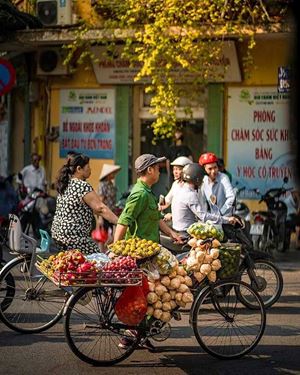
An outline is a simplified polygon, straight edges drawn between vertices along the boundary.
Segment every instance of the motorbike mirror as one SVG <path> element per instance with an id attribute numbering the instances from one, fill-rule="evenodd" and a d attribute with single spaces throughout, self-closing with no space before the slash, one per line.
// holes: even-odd
<path id="1" fill-rule="evenodd" d="M 283 180 L 284 184 L 288 183 L 289 179 L 286 175 Z"/>

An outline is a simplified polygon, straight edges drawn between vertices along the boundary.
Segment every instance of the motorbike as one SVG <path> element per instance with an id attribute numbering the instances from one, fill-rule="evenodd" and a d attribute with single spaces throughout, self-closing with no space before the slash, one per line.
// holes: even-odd
<path id="1" fill-rule="evenodd" d="M 286 192 L 292 190 L 292 188 L 285 189 L 284 185 L 289 181 L 285 176 L 282 187 L 269 189 L 266 193 L 262 195 L 259 203 L 265 202 L 267 210 L 254 211 L 252 214 L 253 216 L 253 224 L 251 225 L 250 232 L 252 239 L 254 249 L 263 251 L 271 254 L 273 249 L 277 250 L 279 252 L 283 252 L 288 249 L 290 241 L 290 231 L 287 225 L 287 207 L 283 199 Z"/>
<path id="2" fill-rule="evenodd" d="M 28 194 L 25 198 L 20 201 L 18 207 L 18 215 L 20 219 L 23 232 L 28 235 L 32 231 L 34 238 L 40 238 L 39 229 L 45 230 L 49 232 L 54 215 L 56 206 L 56 199 L 43 191 L 39 189 L 34 189 L 32 193 Z"/>
<path id="3" fill-rule="evenodd" d="M 275 304 L 280 297 L 283 289 L 283 278 L 281 272 L 273 262 L 271 257 L 264 252 L 254 250 L 251 241 L 245 233 L 243 228 L 237 226 L 235 227 L 231 225 L 223 225 L 223 228 L 225 236 L 225 241 L 238 243 L 242 245 L 241 258 L 239 268 L 239 276 L 241 280 L 251 285 L 252 288 L 258 292 L 263 301 L 265 308 L 268 308 Z M 180 244 L 175 243 L 168 237 L 161 234 L 160 238 L 162 246 L 166 247 L 170 251 L 180 260 L 189 254 L 190 248 L 187 242 Z M 243 297 L 243 302 L 250 308 L 257 308 L 245 297 Z"/>
<path id="4" fill-rule="evenodd" d="M 250 235 L 250 231 L 251 223 L 250 224 L 251 217 L 250 210 L 246 203 L 244 202 L 240 199 L 240 195 L 245 189 L 245 187 L 242 187 L 238 188 L 237 185 L 234 189 L 234 191 L 236 196 L 236 200 L 234 206 L 234 214 L 242 218 L 245 224 L 245 232 L 249 235 Z"/>

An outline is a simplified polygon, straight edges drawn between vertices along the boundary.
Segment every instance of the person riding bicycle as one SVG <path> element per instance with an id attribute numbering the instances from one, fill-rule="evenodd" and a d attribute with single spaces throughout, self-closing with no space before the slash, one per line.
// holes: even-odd
<path id="1" fill-rule="evenodd" d="M 214 153 L 208 152 L 200 155 L 199 162 L 200 166 L 204 168 L 203 169 L 206 175 L 204 176 L 201 191 L 208 204 L 210 209 L 212 213 L 218 213 L 220 212 L 222 216 L 231 216 L 234 211 L 235 194 L 229 179 L 227 175 L 219 171 L 218 166 L 218 158 Z"/>
<path id="2" fill-rule="evenodd" d="M 208 212 L 203 208 L 199 199 L 198 190 L 203 180 L 204 174 L 203 170 L 198 163 L 192 163 L 184 166 L 182 173 L 182 178 L 184 182 L 183 186 L 177 192 L 174 196 L 171 205 L 173 229 L 177 231 L 183 237 L 187 237 L 187 230 L 189 226 L 198 220 L 205 222 L 209 220 L 216 224 L 224 224 L 222 223 L 234 224 L 240 221 L 237 218 L 232 216 L 223 216 L 219 213 L 212 213 Z"/>
<path id="3" fill-rule="evenodd" d="M 91 171 L 88 156 L 79 154 L 73 158 L 68 160 L 66 164 L 60 169 L 56 184 L 58 193 L 56 209 L 51 230 L 52 238 L 57 242 L 58 246 L 62 245 L 65 248 L 79 249 L 84 253 L 92 253 L 99 252 L 98 244 L 92 240 L 90 236 L 94 214 L 102 216 L 110 222 L 116 224 L 118 219 L 116 215 L 103 203 L 90 184 L 85 180 L 89 178 Z"/>

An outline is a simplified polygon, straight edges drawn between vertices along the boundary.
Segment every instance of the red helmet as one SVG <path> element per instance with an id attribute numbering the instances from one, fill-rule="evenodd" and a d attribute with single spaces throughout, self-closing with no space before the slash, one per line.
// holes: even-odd
<path id="1" fill-rule="evenodd" d="M 209 152 L 201 155 L 199 159 L 199 163 L 202 167 L 203 166 L 207 164 L 216 163 L 218 162 L 218 158 L 217 157 L 214 153 Z"/>

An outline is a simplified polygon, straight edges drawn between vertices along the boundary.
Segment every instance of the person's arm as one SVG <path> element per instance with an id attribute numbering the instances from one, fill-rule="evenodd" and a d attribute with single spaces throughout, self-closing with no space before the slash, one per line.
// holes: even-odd
<path id="1" fill-rule="evenodd" d="M 176 182 L 173 182 L 173 183 L 170 190 L 169 191 L 165 197 L 165 204 L 163 205 L 159 205 L 159 211 L 163 211 L 167 209 L 171 204 L 173 197 L 174 187 L 174 183 Z"/>
<path id="2" fill-rule="evenodd" d="M 181 239 L 180 235 L 171 228 L 161 219 L 159 223 L 160 230 L 175 241 L 179 243 L 183 243 L 182 239 Z"/>
<path id="3" fill-rule="evenodd" d="M 92 209 L 96 215 L 100 215 L 108 221 L 113 224 L 117 224 L 118 218 L 101 200 L 94 190 L 92 191 L 83 196 L 84 201 L 88 206 L 92 208 Z"/>
<path id="4" fill-rule="evenodd" d="M 190 204 L 189 207 L 190 209 L 198 219 L 202 222 L 210 221 L 215 224 L 229 224 L 233 225 L 240 222 L 238 218 L 232 216 L 228 217 L 226 216 L 222 216 L 219 214 L 211 213 L 202 211 L 201 206 L 198 204 Z"/>
<path id="5" fill-rule="evenodd" d="M 117 224 L 114 235 L 114 239 L 113 242 L 115 242 L 119 240 L 124 239 L 128 226 L 120 224 Z"/>
<path id="6" fill-rule="evenodd" d="M 235 199 L 235 194 L 229 179 L 227 175 L 223 174 L 221 182 L 224 188 L 226 200 L 224 204 L 220 209 L 221 214 L 223 215 L 232 210 Z"/>

